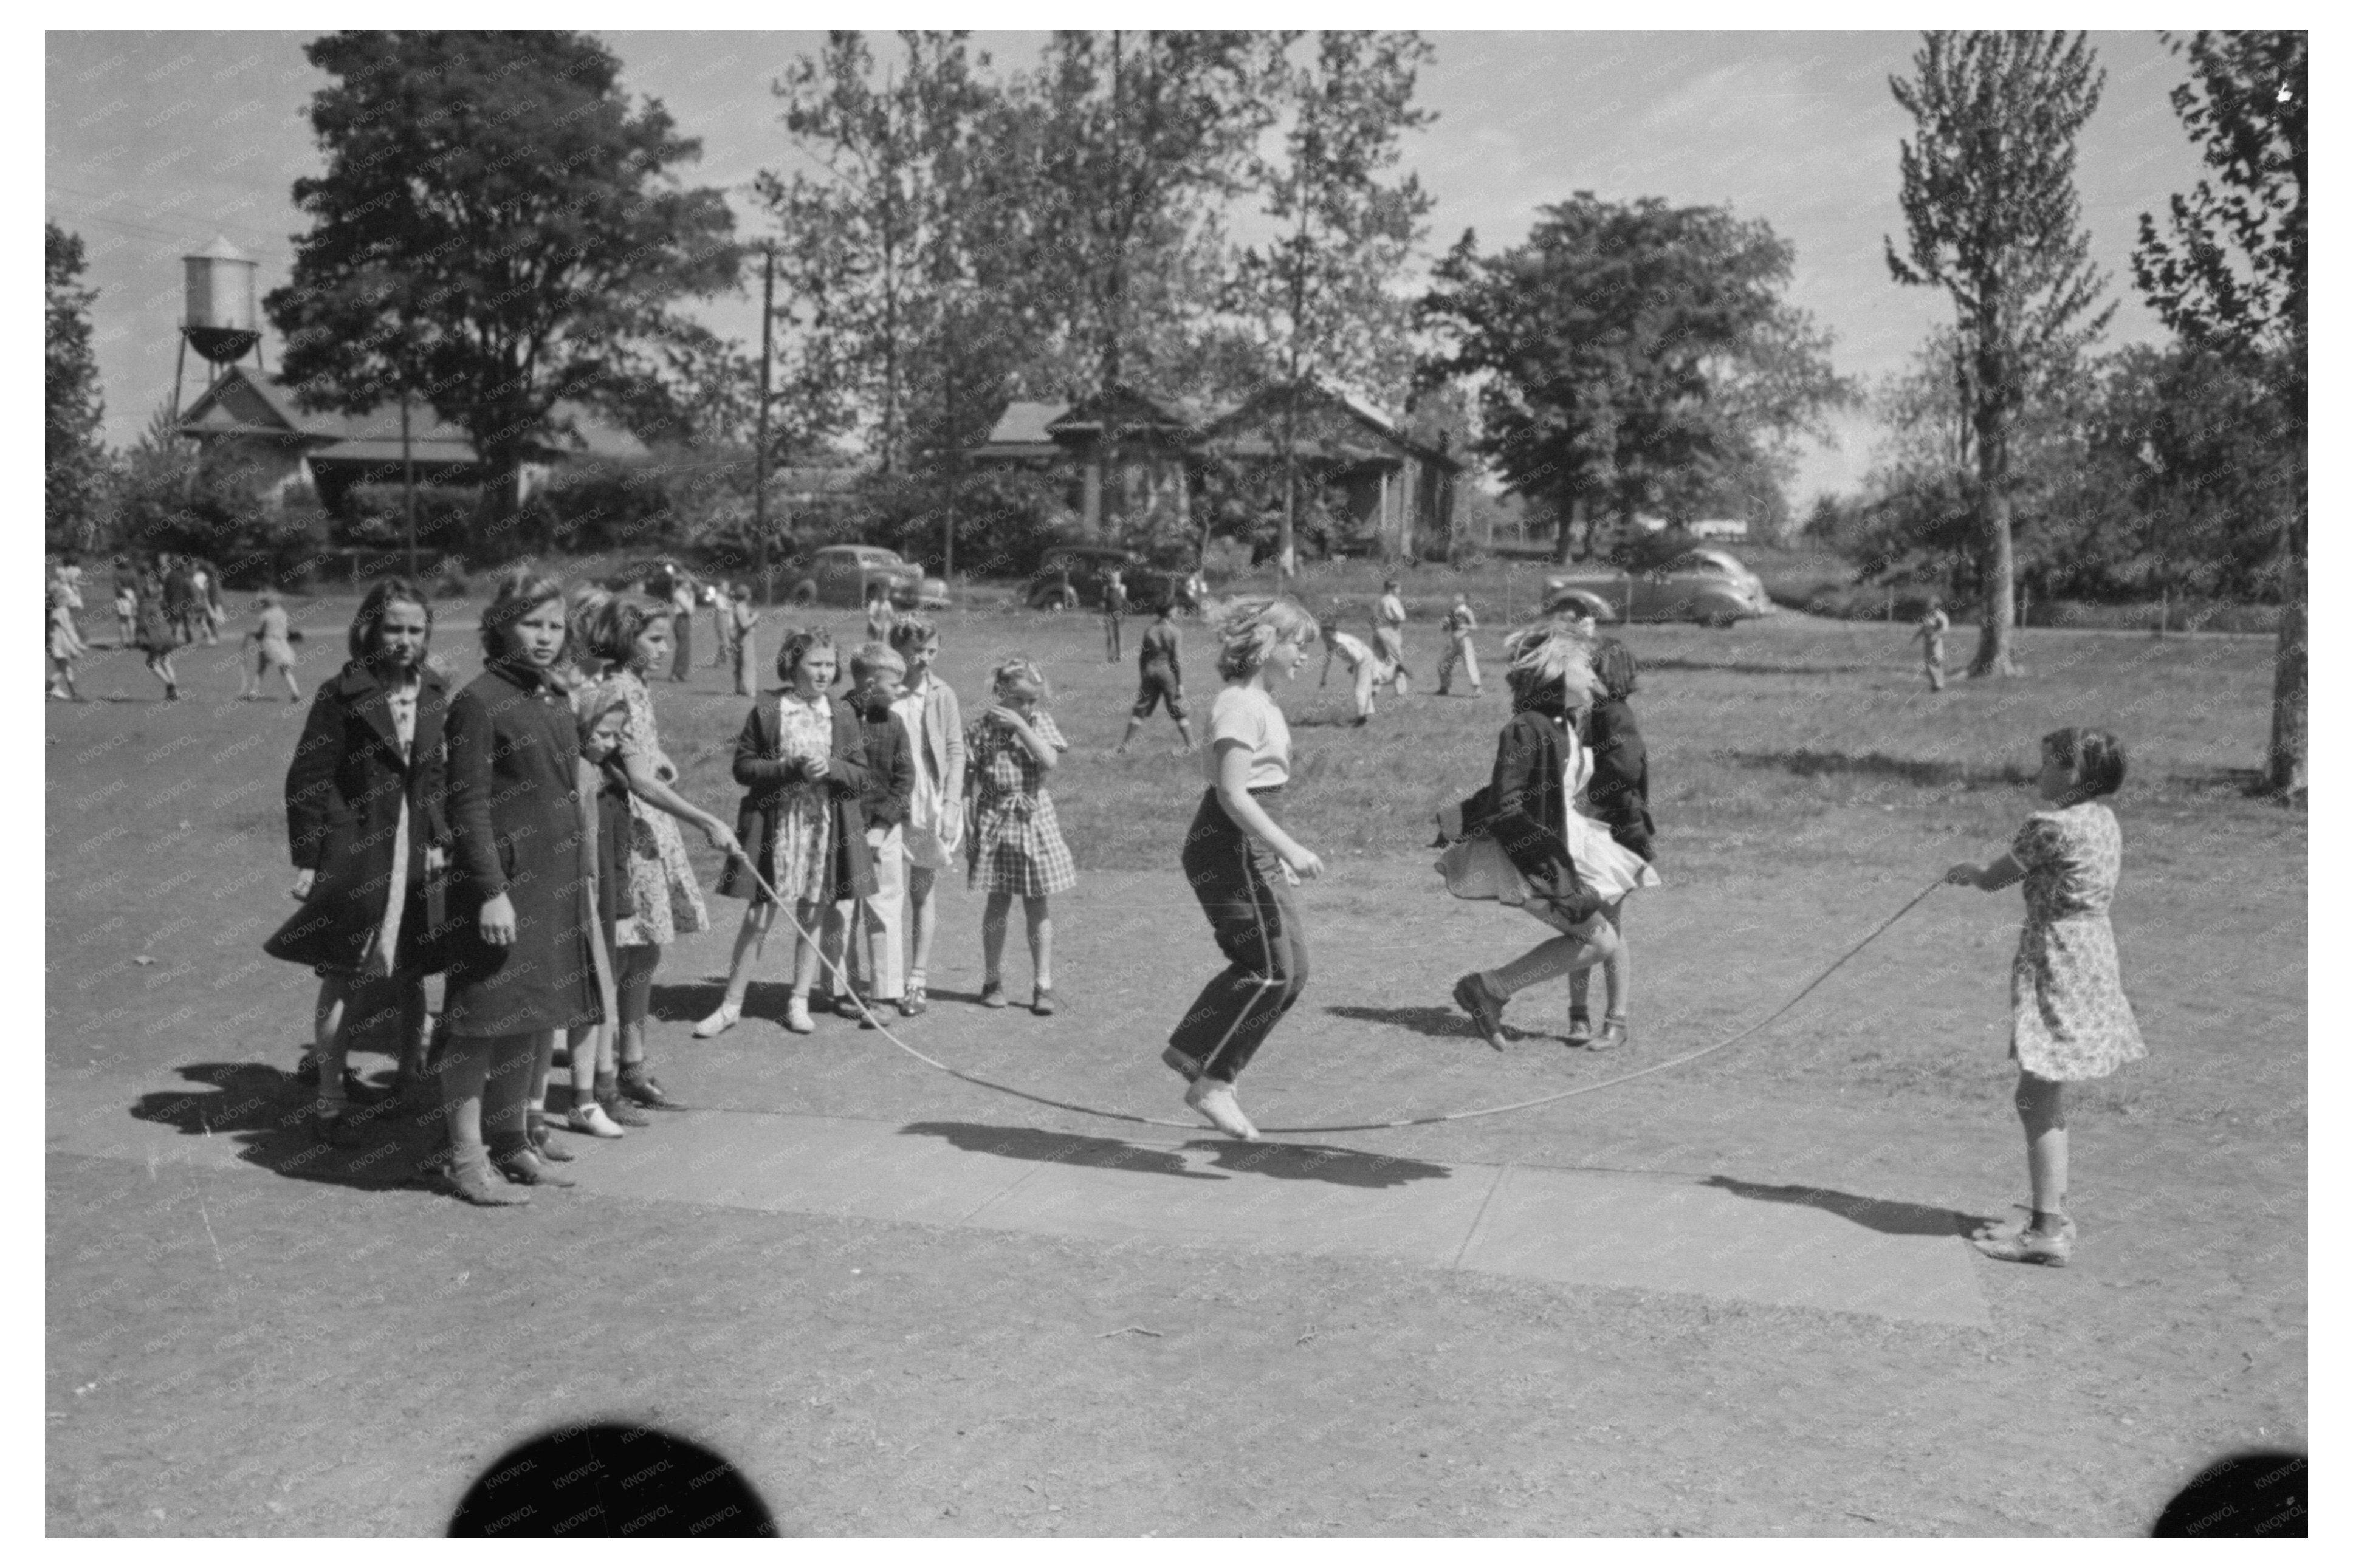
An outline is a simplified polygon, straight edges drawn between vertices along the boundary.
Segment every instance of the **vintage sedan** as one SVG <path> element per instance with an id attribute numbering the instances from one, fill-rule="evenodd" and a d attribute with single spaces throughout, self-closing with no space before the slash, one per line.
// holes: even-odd
<path id="1" fill-rule="evenodd" d="M 882 585 L 894 609 L 945 608 L 949 602 L 944 580 L 927 576 L 892 550 L 870 545 L 828 545 L 815 552 L 803 573 L 789 586 L 786 596 L 794 605 L 863 606 L 875 585 Z"/>
<path id="2" fill-rule="evenodd" d="M 1105 602 L 1109 572 L 1118 568 L 1129 608 L 1140 614 L 1155 614 L 1163 603 L 1172 603 L 1181 611 L 1196 610 L 1207 595 L 1206 580 L 1196 567 L 1173 561 L 1155 565 L 1139 551 L 1114 544 L 1062 543 L 1049 548 L 1033 574 L 1024 599 L 1029 609 L 1055 610 L 1100 609 Z"/>
<path id="3" fill-rule="evenodd" d="M 1595 617 L 1603 621 L 1691 621 L 1712 626 L 1728 626 L 1740 620 L 1772 614 L 1775 608 L 1760 578 L 1727 552 L 1712 548 L 1689 551 L 1656 571 L 1635 574 L 1612 570 L 1563 573 L 1546 579 L 1545 597 L 1547 605 L 1569 597 L 1607 613 Z"/>

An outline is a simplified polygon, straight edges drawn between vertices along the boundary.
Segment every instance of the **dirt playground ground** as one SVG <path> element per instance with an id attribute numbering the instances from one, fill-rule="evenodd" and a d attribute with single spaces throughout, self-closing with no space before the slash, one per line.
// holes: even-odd
<path id="1" fill-rule="evenodd" d="M 778 945 L 736 1031 L 695 1043 L 740 909 L 712 898 L 716 932 L 674 950 L 656 984 L 653 1063 L 686 1109 L 579 1161 L 674 1154 L 742 1201 L 615 1190 L 541 1193 L 522 1210 L 476 1211 L 405 1183 L 422 1134 L 389 1117 L 364 1148 L 319 1156 L 290 1076 L 308 1035 L 311 978 L 259 951 L 290 905 L 280 784 L 302 709 L 235 702 L 231 648 L 182 654 L 188 700 L 167 708 L 133 655 L 100 649 L 83 668 L 90 703 L 46 710 L 47 1529 L 54 1535 L 434 1535 L 481 1468 L 534 1432 L 596 1419 L 657 1424 L 734 1460 L 792 1534 L 878 1536 L 2120 1535 L 2143 1532 L 2172 1491 L 2224 1452 L 2306 1446 L 2306 820 L 2242 795 L 2266 724 L 2267 641 L 2028 634 L 2030 679 L 1926 693 L 1896 629 L 1782 616 L 1729 632 L 1634 627 L 1666 885 L 1632 900 L 1636 1045 L 1609 1059 L 1562 1049 L 1559 994 L 1515 1002 L 1512 1048 L 1490 1052 L 1448 1004 L 1452 976 L 1516 952 L 1541 932 L 1501 910 L 1446 900 L 1429 869 L 1427 812 L 1482 781 L 1504 701 L 1417 695 L 1356 731 L 1311 665 L 1283 695 L 1301 752 L 1287 816 L 1332 869 L 1301 892 L 1316 967 L 1309 993 L 1241 1085 L 1261 1125 L 1388 1121 L 1536 1098 L 1698 1048 L 1760 1017 L 1954 862 L 1996 855 L 2029 809 L 2035 737 L 2060 722 L 2105 723 L 2131 750 L 2117 938 L 2151 1058 L 2071 1100 L 2078 1257 L 2062 1272 L 1941 1253 L 1979 1327 L 1652 1286 L 1590 1287 L 1344 1250 L 1273 1250 L 1187 1227 L 1215 1136 L 1108 1121 L 987 1091 L 934 1072 L 847 1022 L 786 1036 Z M 1447 1177 L 1490 1167 L 1698 1183 L 1765 1236 L 1795 1206 L 1883 1222 L 1933 1249 L 2026 1195 L 2003 1044 L 2018 895 L 1941 889 L 1769 1029 L 1693 1065 L 1514 1115 L 1303 1140 L 1337 1152 L 1267 1200 L 1305 1203 L 1366 1161 Z M 1059 1017 L 978 1009 L 977 898 L 948 880 L 930 1013 L 899 1032 L 963 1069 L 1072 1101 L 1182 1121 L 1178 1083 L 1155 1059 L 1168 1025 L 1218 961 L 1173 861 L 1198 784 L 1159 718 L 1137 754 L 1110 758 L 1134 684 L 1090 618 L 949 615 L 944 670 L 976 713 L 986 659 L 1024 647 L 1046 659 L 1072 755 L 1051 782 L 1082 878 L 1057 912 Z M 1141 1221 L 1117 1239 L 760 1206 L 761 1162 L 727 1168 L 752 1126 L 862 1129 L 988 1150 L 1050 1134 L 1042 1159 L 1165 1172 L 1165 1231 Z M 732 812 L 725 762 L 745 706 L 702 668 L 688 687 L 656 687 L 664 738 L 699 802 Z M 332 669 L 349 601 L 306 606 L 305 695 Z M 435 647 L 460 682 L 477 669 L 470 613 L 453 608 Z M 1634 1258 L 1689 1240 L 1660 1232 L 1604 1238 Z M 1206 708 L 1210 658 L 1189 636 L 1190 693 Z M 1411 633 L 1426 680 L 1438 639 Z"/>

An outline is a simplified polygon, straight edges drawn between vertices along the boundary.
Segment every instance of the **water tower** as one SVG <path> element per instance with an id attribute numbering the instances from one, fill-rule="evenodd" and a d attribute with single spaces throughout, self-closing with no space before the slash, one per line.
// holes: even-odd
<path id="1" fill-rule="evenodd" d="M 185 308 L 173 405 L 175 420 L 181 405 L 181 386 L 186 350 L 192 345 L 209 366 L 208 383 L 217 376 L 218 368 L 237 363 L 250 351 L 261 367 L 259 322 L 257 300 L 258 262 L 245 256 L 224 236 L 216 236 L 203 250 L 185 257 Z"/>

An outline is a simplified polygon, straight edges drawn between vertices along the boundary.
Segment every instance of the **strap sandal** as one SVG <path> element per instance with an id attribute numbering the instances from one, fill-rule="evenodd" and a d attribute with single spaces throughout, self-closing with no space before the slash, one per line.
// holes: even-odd
<path id="1" fill-rule="evenodd" d="M 906 994 L 897 1004 L 902 1016 L 912 1017 L 920 1016 L 927 1010 L 928 1004 L 925 985 L 921 982 L 910 982 Z"/>
<path id="2" fill-rule="evenodd" d="M 1627 1020 L 1620 1016 L 1605 1016 L 1600 1028 L 1585 1048 L 1591 1051 L 1607 1051 L 1620 1048 L 1630 1044 L 1630 1037 Z"/>
<path id="3" fill-rule="evenodd" d="M 619 1070 L 617 1085 L 621 1093 L 639 1105 L 658 1109 L 669 1109 L 674 1106 L 672 1100 L 641 1063 L 623 1065 Z"/>
<path id="4" fill-rule="evenodd" d="M 1590 1016 L 1584 1011 L 1572 1010 L 1569 1016 L 1568 1029 L 1564 1042 L 1571 1048 L 1583 1048 L 1590 1046 L 1594 1037 Z"/>

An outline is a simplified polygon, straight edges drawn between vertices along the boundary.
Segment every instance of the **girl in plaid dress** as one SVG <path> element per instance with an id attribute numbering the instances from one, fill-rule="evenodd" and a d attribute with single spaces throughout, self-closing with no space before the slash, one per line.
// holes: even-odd
<path id="1" fill-rule="evenodd" d="M 2021 1069 L 2014 1101 L 2027 1139 L 2031 1192 L 2031 1219 L 2023 1227 L 1988 1227 L 1974 1238 L 1979 1249 L 1998 1258 L 2062 1267 L 2069 1260 L 2075 1230 L 2065 1212 L 2068 1150 L 2063 1084 L 2103 1078 L 2147 1051 L 2124 989 L 2108 911 L 2120 870 L 2121 839 L 2114 814 L 2100 799 L 2116 791 L 2125 776 L 2125 756 L 2114 737 L 2104 731 L 2069 728 L 2043 738 L 2038 791 L 2052 808 L 2031 815 L 2007 855 L 1986 866 L 1955 865 L 1945 882 L 1994 890 L 2023 881 L 2026 913 L 2011 975 L 2013 1025 L 2010 1055 Z"/>
<path id="2" fill-rule="evenodd" d="M 1043 705 L 1049 694 L 1045 676 L 1034 660 L 1018 655 L 991 672 L 995 701 L 971 727 L 965 740 L 969 886 L 986 893 L 982 931 L 985 971 L 982 1004 L 992 1008 L 1008 1005 L 1000 971 L 1010 905 L 1015 897 L 1022 899 L 1035 980 L 1032 1012 L 1043 1017 L 1057 1010 L 1051 982 L 1051 926 L 1049 897 L 1076 886 L 1075 868 L 1042 782 L 1069 745 Z"/>

